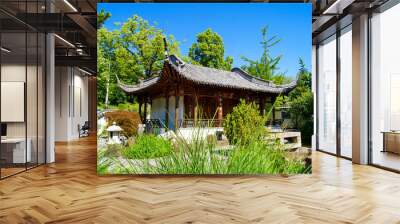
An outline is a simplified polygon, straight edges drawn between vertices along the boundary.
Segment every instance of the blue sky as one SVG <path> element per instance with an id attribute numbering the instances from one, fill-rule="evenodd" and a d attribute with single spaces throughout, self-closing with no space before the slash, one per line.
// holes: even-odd
<path id="1" fill-rule="evenodd" d="M 98 10 L 104 9 L 112 14 L 112 17 L 105 23 L 105 27 L 110 30 L 117 29 L 116 23 L 121 23 L 131 16 L 136 14 L 149 21 L 153 26 L 156 22 L 158 28 L 162 29 L 167 35 L 172 34 L 180 43 L 180 47 L 182 55 L 187 55 L 189 49 L 196 40 L 196 35 L 208 28 L 210 28 L 222 36 L 225 48 L 225 56 L 229 55 L 234 58 L 234 66 L 239 67 L 244 63 L 240 56 L 245 56 L 251 59 L 257 59 L 261 57 L 262 49 L 260 44 L 261 38 L 261 27 L 268 26 L 269 37 L 276 35 L 283 40 L 271 49 L 272 56 L 283 55 L 282 59 L 279 66 L 281 71 L 292 77 L 296 75 L 299 67 L 298 62 L 299 57 L 303 58 L 309 70 L 311 67 L 311 43 L 312 39 L 311 34 L 311 4 L 289 3 L 285 4 L 245 3 L 221 3 L 217 4 L 195 3 L 188 3 L 184 4 L 176 3 L 144 3 L 140 4 L 134 3 L 98 3 Z"/>

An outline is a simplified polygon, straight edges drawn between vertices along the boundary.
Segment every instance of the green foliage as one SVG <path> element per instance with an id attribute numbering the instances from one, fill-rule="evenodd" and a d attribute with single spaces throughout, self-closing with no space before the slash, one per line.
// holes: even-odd
<path id="1" fill-rule="evenodd" d="M 116 50 L 120 44 L 119 34 L 118 31 L 108 31 L 105 27 L 98 29 L 97 36 L 97 66 L 98 70 L 97 83 L 97 99 L 99 103 L 104 103 L 106 108 L 111 104 L 116 105 L 124 102 L 128 100 L 125 94 L 117 85 L 116 75 L 118 72 L 120 64 L 115 63 Z"/>
<path id="2" fill-rule="evenodd" d="M 213 148 L 215 147 L 217 143 L 217 139 L 216 135 L 208 135 L 206 139 L 207 143 L 209 148 Z"/>
<path id="3" fill-rule="evenodd" d="M 192 138 L 195 140 L 190 143 L 182 139 L 178 139 L 177 144 L 177 150 L 164 155 L 149 162 L 149 160 L 138 161 L 134 163 L 128 160 L 123 164 L 117 161 L 113 163 L 115 166 L 111 173 L 140 174 L 286 174 L 290 175 L 295 174 L 310 173 L 312 168 L 306 166 L 305 161 L 294 158 L 290 158 L 280 145 L 266 142 L 262 140 L 255 140 L 246 145 L 236 145 L 232 150 L 218 150 L 211 148 L 207 140 L 203 140 L 199 138 Z M 154 158 L 154 155 L 141 156 L 147 153 L 141 152 L 131 158 Z"/>
<path id="4" fill-rule="evenodd" d="M 123 148 L 122 147 L 120 144 L 108 144 L 106 149 L 104 153 L 104 156 L 109 157 L 117 157 L 121 155 L 121 152 Z"/>
<path id="5" fill-rule="evenodd" d="M 272 143 L 273 144 L 260 140 L 256 141 L 252 141 L 247 145 L 241 145 L 236 148 L 229 157 L 228 162 L 228 173 L 237 174 L 289 174 L 308 173 L 307 169 L 303 161 L 295 159 L 288 159 L 287 153 L 282 149 L 280 145 Z"/>
<path id="6" fill-rule="evenodd" d="M 124 111 L 137 112 L 138 112 L 139 104 L 137 103 L 132 103 L 134 104 L 128 103 L 121 103 L 117 105 L 118 110 Z"/>
<path id="7" fill-rule="evenodd" d="M 189 62 L 207 67 L 226 70 L 231 70 L 232 65 L 233 61 L 233 58 L 229 56 L 224 59 L 224 45 L 222 37 L 217 33 L 213 31 L 210 28 L 198 34 L 196 43 L 193 43 L 189 51 L 189 56 L 190 60 Z"/>
<path id="8" fill-rule="evenodd" d="M 145 135 L 138 137 L 134 143 L 123 151 L 123 155 L 126 159 L 106 157 L 99 159 L 98 169 L 106 170 L 102 173 L 119 174 L 227 174 L 286 174 L 288 175 L 306 173 L 311 173 L 310 163 L 305 162 L 304 157 L 298 157 L 283 150 L 283 146 L 277 143 L 272 138 L 260 139 L 256 139 L 245 144 L 241 144 L 235 145 L 231 148 L 218 149 L 215 143 L 215 136 L 208 136 L 206 139 L 199 137 L 202 136 L 203 127 L 196 127 L 190 142 L 183 138 L 177 137 L 174 141 L 174 151 L 172 145 L 169 141 L 153 135 Z M 100 155 L 103 155 L 102 150 L 100 150 Z"/>
<path id="9" fill-rule="evenodd" d="M 252 141 L 262 139 L 264 136 L 266 131 L 264 127 L 266 120 L 263 116 L 261 116 L 257 105 L 253 102 L 251 103 L 247 103 L 242 99 L 239 104 L 235 107 L 231 113 L 227 115 L 224 124 L 224 129 L 225 133 L 231 144 L 241 144 L 245 145 Z"/>
<path id="10" fill-rule="evenodd" d="M 160 137 L 154 135 L 148 134 L 144 135 L 138 136 L 134 144 L 130 146 L 123 151 L 123 157 L 131 159 L 145 159 L 161 157 L 171 154 L 173 148 L 171 142 Z"/>
<path id="11" fill-rule="evenodd" d="M 138 125 L 141 124 L 141 120 L 139 115 L 137 112 L 121 111 L 114 111 L 110 112 L 107 112 L 105 115 L 108 125 L 112 125 L 113 123 L 114 122 L 123 129 L 123 130 L 122 134 L 127 137 L 130 137 L 136 135 L 138 131 Z"/>
<path id="12" fill-rule="evenodd" d="M 108 160 L 106 156 L 105 155 L 105 150 L 99 150 L 97 154 L 97 174 L 102 175 L 107 173 L 109 169 L 112 165 L 112 161 Z"/>
<path id="13" fill-rule="evenodd" d="M 298 82 L 296 88 L 289 93 L 288 98 L 288 103 L 290 107 L 289 112 L 290 117 L 295 128 L 300 129 L 302 137 L 302 143 L 310 145 L 311 143 L 311 138 L 313 131 L 313 95 L 311 89 L 311 74 L 305 67 L 305 65 L 302 59 L 299 59 L 300 69 L 298 75 Z"/>
<path id="14" fill-rule="evenodd" d="M 158 73 L 162 68 L 164 61 L 165 55 L 163 38 L 166 37 L 168 48 L 170 54 L 179 54 L 179 50 L 178 43 L 172 35 L 166 36 L 161 29 L 151 25 L 145 20 L 137 15 L 135 15 L 122 24 L 120 31 L 122 43 L 121 44 L 123 48 L 120 49 L 120 58 L 117 57 L 117 63 L 119 58 L 121 59 L 120 64 L 124 64 L 123 71 L 128 74 L 131 74 L 132 68 L 137 67 L 138 73 L 135 72 L 137 78 L 149 78 L 158 74 Z"/>
<path id="15" fill-rule="evenodd" d="M 243 56 L 242 59 L 248 64 L 243 66 L 242 65 L 242 69 L 246 71 L 250 74 L 257 77 L 267 80 L 272 81 L 276 84 L 282 84 L 290 82 L 290 79 L 285 76 L 285 74 L 277 72 L 279 69 L 278 64 L 282 58 L 282 54 L 275 57 L 271 56 L 270 49 L 282 40 L 276 36 L 272 36 L 271 38 L 268 38 L 268 28 L 266 27 L 261 28 L 262 38 L 261 44 L 263 49 L 263 53 L 260 59 L 256 60 L 253 60 Z"/>
<path id="16" fill-rule="evenodd" d="M 98 14 L 97 17 L 97 27 L 98 29 L 102 27 L 106 20 L 110 18 L 111 16 L 111 14 L 110 13 L 105 11 L 103 8 Z"/>
<path id="17" fill-rule="evenodd" d="M 98 103 L 104 103 L 106 108 L 110 105 L 115 105 L 135 100 L 127 95 L 117 86 L 117 74 L 119 79 L 125 83 L 132 84 L 138 83 L 140 79 L 146 79 L 158 74 L 162 68 L 165 56 L 163 39 L 165 36 L 168 44 L 169 53 L 179 54 L 179 48 L 178 43 L 172 35 L 166 36 L 161 29 L 157 28 L 156 25 L 150 25 L 149 22 L 138 16 L 134 15 L 120 25 L 119 29 L 110 31 L 103 27 L 98 29 L 97 42 L 97 50 L 98 54 L 97 60 L 98 74 L 97 78 L 98 86 Z"/>

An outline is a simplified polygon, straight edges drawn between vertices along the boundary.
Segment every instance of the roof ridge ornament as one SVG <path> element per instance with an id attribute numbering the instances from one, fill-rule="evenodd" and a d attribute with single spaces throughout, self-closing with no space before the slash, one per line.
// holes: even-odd
<path id="1" fill-rule="evenodd" d="M 169 58 L 169 54 L 167 41 L 164 35 L 163 39 L 164 45 L 164 50 L 165 60 L 168 60 Z"/>
<path id="2" fill-rule="evenodd" d="M 173 54 L 169 56 L 169 60 L 170 62 L 171 63 L 178 67 L 179 69 L 185 66 L 185 62 L 180 58 L 177 55 Z"/>

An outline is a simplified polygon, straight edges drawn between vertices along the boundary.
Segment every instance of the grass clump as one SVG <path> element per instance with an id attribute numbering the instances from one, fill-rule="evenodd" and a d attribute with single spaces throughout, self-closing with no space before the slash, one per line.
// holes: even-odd
<path id="1" fill-rule="evenodd" d="M 193 175 L 206 174 L 245 174 L 249 175 L 268 174 L 282 174 L 287 175 L 307 173 L 311 173 L 311 168 L 306 166 L 305 161 L 288 157 L 287 152 L 283 150 L 281 145 L 275 144 L 269 144 L 260 140 L 252 142 L 246 145 L 236 145 L 229 149 L 217 149 L 205 139 L 194 138 L 193 142 L 188 142 L 182 139 L 178 139 L 176 143 L 177 149 L 169 151 L 170 153 L 155 159 L 151 162 L 147 160 L 141 162 L 131 163 L 127 166 L 119 168 L 125 173 L 136 174 L 189 174 Z"/>
<path id="2" fill-rule="evenodd" d="M 173 148 L 171 142 L 160 137 L 151 134 L 142 135 L 137 137 L 134 144 L 129 146 L 123 150 L 123 157 L 130 159 L 145 159 L 161 157 L 171 154 Z"/>
<path id="3" fill-rule="evenodd" d="M 292 158 L 288 158 L 287 152 L 283 150 L 282 146 L 278 144 L 269 144 L 263 141 L 255 141 L 245 145 L 237 145 L 228 157 L 227 166 L 227 173 L 232 174 L 294 174 L 307 173 L 309 168 L 306 167 L 304 161 Z"/>
<path id="4" fill-rule="evenodd" d="M 116 157 L 120 156 L 123 149 L 123 147 L 121 145 L 117 144 L 108 144 L 105 151 L 104 152 L 104 156 L 109 157 Z"/>

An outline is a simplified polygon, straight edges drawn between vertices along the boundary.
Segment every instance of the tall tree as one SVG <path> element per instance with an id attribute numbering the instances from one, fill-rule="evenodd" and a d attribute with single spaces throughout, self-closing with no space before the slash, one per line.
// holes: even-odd
<path id="1" fill-rule="evenodd" d="M 300 57 L 299 62 L 300 68 L 298 74 L 297 81 L 297 85 L 295 89 L 290 92 L 288 96 L 289 114 L 294 127 L 301 131 L 302 142 L 306 144 L 311 144 L 311 138 L 313 131 L 313 95 L 311 89 L 311 74 L 306 68 L 304 61 Z"/>
<path id="2" fill-rule="evenodd" d="M 161 29 L 158 28 L 149 24 L 150 23 L 139 16 L 135 15 L 122 24 L 120 32 L 121 38 L 121 48 L 119 50 L 119 56 L 116 60 L 120 60 L 121 68 L 123 72 L 129 72 L 135 64 L 136 68 L 134 70 L 136 74 L 129 74 L 136 78 L 135 81 L 140 78 L 148 78 L 159 74 L 164 62 L 165 55 L 163 38 L 166 37 L 167 41 L 169 53 L 172 54 L 179 54 L 179 44 L 172 35 L 166 36 Z"/>
<path id="3" fill-rule="evenodd" d="M 277 84 L 281 84 L 290 81 L 286 77 L 284 73 L 279 72 L 279 66 L 278 68 L 279 63 L 282 58 L 282 54 L 275 57 L 271 56 L 270 49 L 282 40 L 275 35 L 268 39 L 268 28 L 264 26 L 261 30 L 262 36 L 262 40 L 260 43 L 262 47 L 263 51 L 260 59 L 254 60 L 248 58 L 243 56 L 242 59 L 248 64 L 241 67 L 245 70 L 250 74 L 254 76 L 259 77 L 263 79 L 273 81 Z"/>
<path id="4" fill-rule="evenodd" d="M 116 64 L 114 63 L 115 57 L 115 50 L 118 44 L 118 32 L 115 31 L 111 32 L 107 30 L 107 29 L 103 27 L 98 30 L 97 35 L 97 49 L 98 57 L 97 55 L 98 73 L 98 98 L 99 102 L 104 102 L 105 107 L 107 108 L 109 104 L 110 89 L 110 85 L 111 79 L 114 75 L 113 71 L 115 71 Z"/>
<path id="5" fill-rule="evenodd" d="M 111 14 L 108 12 L 107 12 L 103 9 L 98 13 L 97 18 L 97 27 L 98 29 L 102 27 L 104 25 L 105 21 L 111 17 Z"/>
<path id="6" fill-rule="evenodd" d="M 189 56 L 190 60 L 196 64 L 199 64 L 203 66 L 208 67 L 226 70 L 230 70 L 233 62 L 233 58 L 229 56 L 224 59 L 224 45 L 222 37 L 217 33 L 213 31 L 210 28 L 198 34 L 196 42 L 193 44 L 189 50 Z"/>
<path id="7" fill-rule="evenodd" d="M 120 25 L 119 29 L 111 31 L 107 30 L 106 27 L 101 27 L 98 31 L 97 39 L 98 65 L 98 102 L 103 103 L 107 108 L 108 104 L 117 105 L 120 103 L 125 103 L 127 99 L 126 95 L 117 85 L 116 74 L 124 82 L 130 84 L 136 83 L 141 79 L 145 79 L 159 74 L 163 66 L 164 52 L 164 44 L 163 39 L 165 35 L 163 31 L 151 25 L 145 20 L 138 16 L 134 15 L 125 22 Z M 167 36 L 167 42 L 170 53 L 179 54 L 179 50 L 178 43 L 173 36 Z"/>

